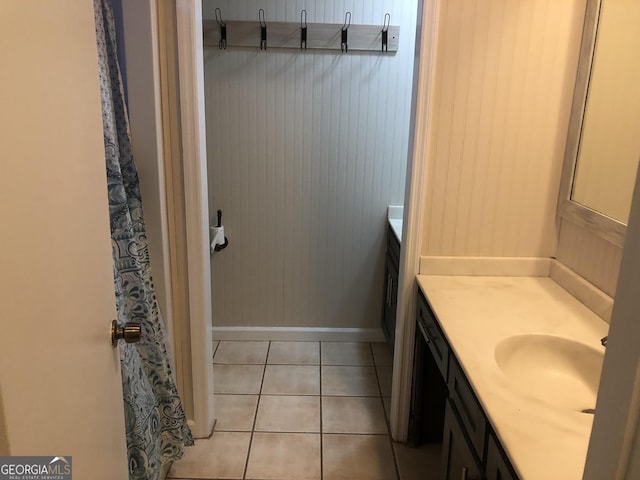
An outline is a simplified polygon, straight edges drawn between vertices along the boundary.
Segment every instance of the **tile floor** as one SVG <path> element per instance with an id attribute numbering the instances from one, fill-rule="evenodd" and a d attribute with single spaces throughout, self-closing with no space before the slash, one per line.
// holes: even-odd
<path id="1" fill-rule="evenodd" d="M 196 440 L 196 446 L 188 448 L 183 459 L 173 464 L 168 479 L 329 480 L 435 480 L 439 478 L 440 446 L 429 446 L 413 449 L 391 441 L 388 426 L 391 389 L 392 358 L 385 343 L 317 342 L 221 341 L 214 344 L 214 380 L 216 423 L 211 439 Z"/>

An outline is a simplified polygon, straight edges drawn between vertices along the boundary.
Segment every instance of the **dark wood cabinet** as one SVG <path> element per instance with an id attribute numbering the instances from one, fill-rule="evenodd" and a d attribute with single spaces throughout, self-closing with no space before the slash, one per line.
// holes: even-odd
<path id="1" fill-rule="evenodd" d="M 382 321 L 382 328 L 388 344 L 393 353 L 394 350 L 396 319 L 398 289 L 399 271 L 400 243 L 398 239 L 389 225 L 387 232 L 387 250 L 385 264 L 384 299 Z"/>
<path id="2" fill-rule="evenodd" d="M 517 480 L 518 478 L 498 441 L 492 432 L 488 437 L 486 466 L 485 471 L 487 480 Z"/>
<path id="3" fill-rule="evenodd" d="M 464 429 L 456 409 L 450 400 L 446 404 L 444 427 L 442 467 L 443 477 L 446 480 L 483 480 L 481 461 L 478 458 Z"/>
<path id="4" fill-rule="evenodd" d="M 449 345 L 431 309 L 425 300 L 422 296 L 418 303 L 417 314 L 417 329 L 426 343 L 433 356 L 433 358 L 445 382 L 448 377 L 449 361 Z"/>
<path id="5" fill-rule="evenodd" d="M 486 417 L 473 391 L 456 358 L 453 355 L 450 361 L 450 372 L 448 380 L 448 386 L 451 403 L 455 408 L 462 425 L 478 457 L 483 458 L 486 441 L 487 427 L 487 422 Z"/>
<path id="6" fill-rule="evenodd" d="M 414 445 L 437 438 L 443 438 L 442 478 L 446 480 L 519 480 L 492 427 L 462 367 L 450 345 L 438 320 L 422 291 L 418 289 L 418 299 L 416 325 L 416 346 L 414 358 L 414 374 L 409 442 Z"/>

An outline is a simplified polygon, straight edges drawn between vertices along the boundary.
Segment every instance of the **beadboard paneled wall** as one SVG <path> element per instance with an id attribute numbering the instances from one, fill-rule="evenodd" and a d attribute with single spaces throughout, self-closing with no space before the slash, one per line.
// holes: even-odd
<path id="1" fill-rule="evenodd" d="M 421 255 L 429 256 L 548 257 L 555 253 L 555 211 L 586 0 L 547 0 L 525 1 L 499 0 L 448 0 L 441 2 L 438 52 L 428 170 L 428 183 Z"/>
<path id="2" fill-rule="evenodd" d="M 258 8 L 265 8 L 266 20 L 300 22 L 300 9 L 306 8 L 308 23 L 342 23 L 346 9 L 352 11 L 352 24 L 382 24 L 385 13 L 391 13 L 391 25 L 400 25 L 400 45 L 397 54 L 321 52 L 273 49 L 204 49 L 210 212 L 221 209 L 230 247 L 212 256 L 212 294 L 215 326 L 379 328 L 382 305 L 386 207 L 403 203 L 406 168 L 417 0 L 339 1 L 266 0 L 262 2 L 206 0 L 202 3 L 205 18 L 214 18 L 214 8 L 220 7 L 225 20 L 258 20 Z"/>
<path id="3" fill-rule="evenodd" d="M 612 244 L 603 239 L 564 219 L 561 223 L 556 259 L 600 289 L 610 296 L 614 298 L 622 257 L 622 248 Z"/>

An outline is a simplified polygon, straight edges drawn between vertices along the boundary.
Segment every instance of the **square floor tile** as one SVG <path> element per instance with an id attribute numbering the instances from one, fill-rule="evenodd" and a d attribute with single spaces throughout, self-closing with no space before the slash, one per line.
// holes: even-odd
<path id="1" fill-rule="evenodd" d="M 277 365 L 267 365 L 265 372 L 262 390 L 262 394 L 289 395 L 318 395 L 320 392 L 319 377 L 319 366 Z"/>
<path id="2" fill-rule="evenodd" d="M 259 394 L 264 370 L 264 365 L 214 365 L 213 369 L 214 375 L 214 393 L 223 394 Z"/>
<path id="3" fill-rule="evenodd" d="M 256 421 L 255 431 L 268 432 L 313 433 L 320 433 L 320 396 L 303 396 L 261 395 Z"/>
<path id="4" fill-rule="evenodd" d="M 389 366 L 376 366 L 378 380 L 382 396 L 389 397 L 392 393 L 392 382 L 393 368 Z"/>
<path id="5" fill-rule="evenodd" d="M 380 366 L 393 366 L 393 359 L 392 355 L 391 350 L 387 344 L 383 342 L 377 342 L 375 343 L 371 343 L 375 365 Z"/>
<path id="6" fill-rule="evenodd" d="M 442 444 L 426 444 L 416 448 L 412 448 L 402 444 L 394 443 L 392 448 L 394 448 L 401 480 L 438 480 L 441 478 L 440 474 L 441 466 L 442 448 Z"/>
<path id="7" fill-rule="evenodd" d="M 213 358 L 215 364 L 265 364 L 266 358 L 269 345 L 269 341 L 221 341 Z"/>
<path id="8" fill-rule="evenodd" d="M 271 341 L 267 363 L 272 364 L 286 364 L 309 365 L 319 365 L 319 342 L 279 342 Z"/>
<path id="9" fill-rule="evenodd" d="M 258 402 L 258 395 L 234 395 L 214 394 L 216 420 L 215 431 L 252 431 Z"/>
<path id="10" fill-rule="evenodd" d="M 374 367 L 360 366 L 321 366 L 322 395 L 355 396 L 380 396 L 376 375 Z"/>
<path id="11" fill-rule="evenodd" d="M 321 342 L 321 361 L 322 365 L 373 365 L 373 359 L 369 343 L 345 342 Z"/>
<path id="12" fill-rule="evenodd" d="M 254 433 L 249 457 L 246 479 L 275 480 L 321 480 L 321 472 L 320 434 L 314 434 Z"/>
<path id="13" fill-rule="evenodd" d="M 323 434 L 323 480 L 397 480 L 397 475 L 390 441 L 388 435 L 351 435 Z"/>
<path id="14" fill-rule="evenodd" d="M 322 397 L 322 423 L 323 433 L 349 433 L 372 434 L 388 434 L 382 400 L 378 397 Z"/>
<path id="15" fill-rule="evenodd" d="M 225 432 L 218 432 L 208 439 L 197 439 L 195 446 L 185 448 L 185 454 L 183 458 L 173 463 L 168 478 L 210 479 L 242 479 L 251 437 L 251 433 Z"/>

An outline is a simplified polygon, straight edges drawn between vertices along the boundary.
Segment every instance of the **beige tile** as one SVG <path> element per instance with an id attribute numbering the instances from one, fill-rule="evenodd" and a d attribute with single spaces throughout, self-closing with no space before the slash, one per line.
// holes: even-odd
<path id="1" fill-rule="evenodd" d="M 442 444 L 426 444 L 416 448 L 411 448 L 403 444 L 393 443 L 394 448 L 401 480 L 440 480 L 442 449 Z"/>
<path id="2" fill-rule="evenodd" d="M 322 397 L 322 423 L 323 433 L 349 433 L 372 434 L 388 434 L 382 400 L 378 397 Z"/>
<path id="3" fill-rule="evenodd" d="M 277 365 L 267 365 L 265 372 L 262 390 L 262 394 L 291 395 L 318 395 L 320 392 L 319 379 L 319 366 Z"/>
<path id="4" fill-rule="evenodd" d="M 320 434 L 280 433 L 254 433 L 246 475 L 246 479 L 275 480 L 321 480 Z"/>
<path id="5" fill-rule="evenodd" d="M 321 342 L 321 361 L 322 365 L 373 365 L 373 359 L 369 343 L 345 342 Z"/>
<path id="6" fill-rule="evenodd" d="M 376 367 L 379 385 L 381 390 L 382 396 L 389 397 L 392 393 L 392 380 L 393 368 L 391 367 L 378 366 Z"/>
<path id="7" fill-rule="evenodd" d="M 261 396 L 256 420 L 255 431 L 270 432 L 313 433 L 320 433 L 320 396 L 286 396 L 278 395 L 274 396 L 266 395 Z"/>
<path id="8" fill-rule="evenodd" d="M 396 480 L 397 476 L 389 437 L 385 435 L 349 435 L 323 434 L 323 480 Z"/>
<path id="9" fill-rule="evenodd" d="M 267 363 L 272 364 L 286 364 L 309 365 L 319 365 L 319 342 L 279 342 L 271 341 Z"/>
<path id="10" fill-rule="evenodd" d="M 214 365 L 214 393 L 221 394 L 259 394 L 260 390 L 264 368 L 264 365 Z"/>
<path id="11" fill-rule="evenodd" d="M 214 394 L 216 421 L 215 431 L 251 431 L 253 427 L 258 401 L 258 395 L 232 395 Z"/>
<path id="12" fill-rule="evenodd" d="M 321 366 L 322 395 L 355 396 L 380 396 L 376 375 L 374 367 L 362 366 Z"/>
<path id="13" fill-rule="evenodd" d="M 266 341 L 221 341 L 214 356 L 214 363 L 219 364 L 265 364 L 269 343 Z"/>
<path id="14" fill-rule="evenodd" d="M 220 342 L 216 340 L 213 340 L 212 345 L 213 346 L 212 350 L 214 357 Z"/>
<path id="15" fill-rule="evenodd" d="M 371 343 L 375 365 L 380 366 L 393 366 L 393 358 L 389 347 L 387 343 L 381 342 L 377 342 L 375 343 Z"/>
<path id="16" fill-rule="evenodd" d="M 180 460 L 173 463 L 168 478 L 211 479 L 242 479 L 251 437 L 251 433 L 225 432 L 217 432 L 209 439 L 197 439 L 195 446 L 186 448 L 184 457 Z"/>

